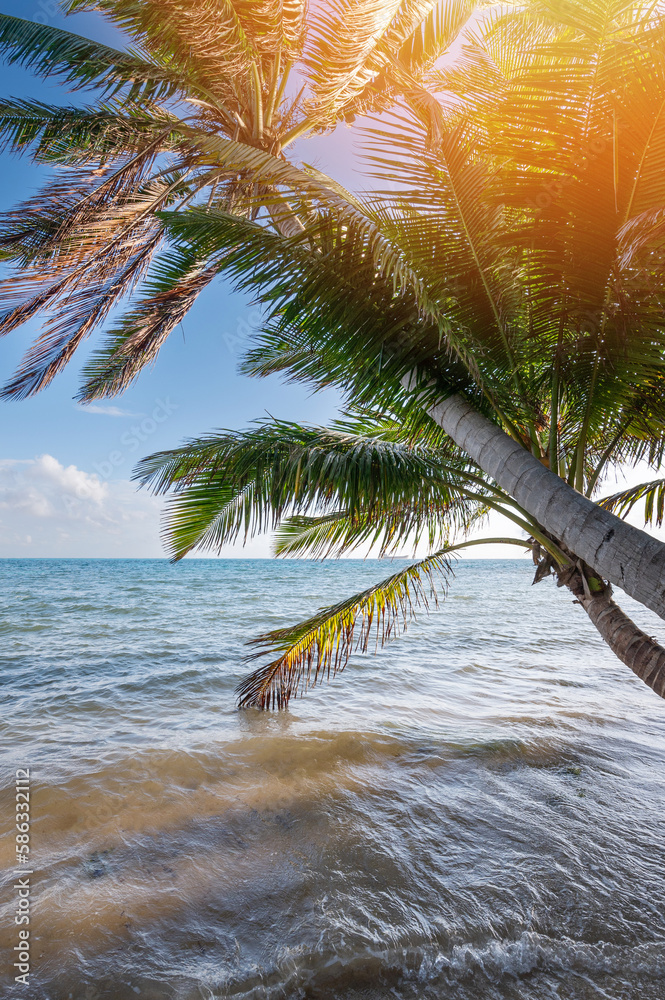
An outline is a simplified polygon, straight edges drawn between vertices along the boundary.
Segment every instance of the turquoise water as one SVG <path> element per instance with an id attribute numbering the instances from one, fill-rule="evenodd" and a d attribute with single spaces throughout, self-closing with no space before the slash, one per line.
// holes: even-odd
<path id="1" fill-rule="evenodd" d="M 233 688 L 246 672 L 244 641 L 256 634 L 310 614 L 395 571 L 395 562 L 188 561 L 175 567 L 163 561 L 0 560 L 3 711 L 2 863 L 5 868 L 0 942 L 4 996 L 58 1000 L 240 998 L 526 1000 L 588 998 L 665 1000 L 665 704 L 611 656 L 569 595 L 547 582 L 531 588 L 532 565 L 527 560 L 459 562 L 448 599 L 429 619 L 422 618 L 375 657 L 355 655 L 344 673 L 279 714 L 235 711 Z M 12 985 L 15 769 L 29 767 L 32 775 L 32 954 L 30 986 Z M 665 624 L 638 608 L 634 615 L 651 634 L 665 636 Z"/>

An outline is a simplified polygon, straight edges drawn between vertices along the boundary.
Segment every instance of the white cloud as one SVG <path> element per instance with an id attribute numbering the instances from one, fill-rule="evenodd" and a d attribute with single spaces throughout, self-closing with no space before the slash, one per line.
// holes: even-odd
<path id="1" fill-rule="evenodd" d="M 143 415 L 127 411 L 112 405 L 106 406 L 102 406 L 94 404 L 82 405 L 77 407 L 78 410 L 89 413 L 114 417 L 137 417 Z"/>
<path id="2" fill-rule="evenodd" d="M 137 493 L 135 485 L 127 481 L 105 481 L 72 465 L 64 466 L 50 454 L 31 460 L 0 460 L 0 557 L 159 557 L 164 555 L 159 538 L 159 515 L 161 502 L 145 493 Z"/>
<path id="3" fill-rule="evenodd" d="M 156 498 L 143 491 L 137 492 L 136 485 L 126 480 L 108 480 L 82 470 L 73 465 L 65 466 L 48 454 L 32 460 L 0 460 L 0 558 L 158 558 L 166 556 L 159 537 L 162 498 Z M 271 555 L 270 540 L 265 535 L 243 547 L 238 543 L 224 547 L 220 555 L 229 558 L 264 558 Z M 216 553 L 199 553 L 207 559 Z"/>

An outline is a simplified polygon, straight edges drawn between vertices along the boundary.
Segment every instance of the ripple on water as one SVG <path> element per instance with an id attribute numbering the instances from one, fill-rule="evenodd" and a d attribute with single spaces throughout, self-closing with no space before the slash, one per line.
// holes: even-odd
<path id="1" fill-rule="evenodd" d="M 22 600 L 1 612 L 11 625 L 3 720 L 6 767 L 33 766 L 34 986 L 6 994 L 33 1000 L 224 997 L 430 1000 L 665 999 L 665 849 L 663 772 L 665 732 L 662 704 L 607 654 L 578 612 L 552 587 L 531 588 L 527 564 L 462 564 L 452 589 L 457 598 L 374 659 L 355 657 L 344 675 L 279 716 L 234 711 L 233 687 L 245 671 L 243 642 L 252 632 L 294 619 L 392 571 L 372 563 L 308 564 L 194 561 L 177 568 L 161 562 L 0 563 Z M 0 795 L 5 835 L 0 846 L 6 871 L 11 868 L 11 788 Z M 11 903 L 3 904 L 0 947 L 13 947 Z"/>

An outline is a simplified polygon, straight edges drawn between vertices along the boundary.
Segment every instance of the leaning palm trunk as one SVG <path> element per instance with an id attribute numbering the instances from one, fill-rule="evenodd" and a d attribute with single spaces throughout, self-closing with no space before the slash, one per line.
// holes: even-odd
<path id="1" fill-rule="evenodd" d="M 461 396 L 454 395 L 430 408 L 429 414 L 465 452 L 569 551 L 577 556 L 603 578 L 621 587 L 627 593 L 665 619 L 665 545 L 590 501 L 549 470 L 534 456 L 481 414 Z M 641 630 L 611 598 L 611 585 L 604 586 L 600 592 L 591 592 L 583 576 L 584 569 L 574 564 L 557 571 L 558 583 L 569 588 L 601 636 L 616 656 L 661 697 L 665 698 L 665 648 Z"/>
<path id="2" fill-rule="evenodd" d="M 480 413 L 460 395 L 454 395 L 428 409 L 430 416 L 468 455 L 556 539 L 591 567 L 598 575 L 621 588 L 629 595 L 665 619 L 665 544 L 600 507 L 582 495 L 545 467 L 539 460 Z"/>
<path id="3" fill-rule="evenodd" d="M 566 568 L 558 573 L 558 585 L 569 587 L 597 630 L 616 656 L 661 697 L 665 698 L 665 649 L 654 639 L 642 631 L 622 610 L 612 599 L 610 585 L 603 587 L 602 591 L 594 593 L 585 584 L 582 568 L 575 566 Z"/>

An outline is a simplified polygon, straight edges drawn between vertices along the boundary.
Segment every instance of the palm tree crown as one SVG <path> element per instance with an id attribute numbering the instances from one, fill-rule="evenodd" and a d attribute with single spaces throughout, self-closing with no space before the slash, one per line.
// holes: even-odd
<path id="1" fill-rule="evenodd" d="M 261 221 L 197 210 L 170 216 L 164 221 L 180 244 L 218 258 L 220 270 L 261 298 L 270 315 L 260 343 L 249 355 L 244 369 L 260 376 L 276 371 L 319 385 L 337 384 L 356 405 L 374 405 L 382 416 L 399 409 L 402 429 L 417 411 L 422 416 L 403 435 L 401 447 L 416 448 L 434 431 L 426 415 L 435 401 L 460 391 L 543 464 L 582 493 L 595 494 L 610 466 L 643 458 L 655 466 L 661 461 L 664 429 L 661 227 L 665 90 L 662 10 L 621 4 L 581 5 L 569 9 L 541 3 L 484 20 L 466 49 L 463 73 L 451 70 L 441 80 L 459 99 L 434 106 L 421 89 L 411 88 L 400 111 L 384 116 L 369 134 L 372 168 L 379 181 L 393 181 L 399 164 L 399 188 L 361 203 L 354 198 L 355 218 L 323 203 L 299 233 L 269 232 Z M 387 510 L 330 510 L 323 494 L 305 498 L 317 511 L 307 519 L 300 480 L 280 481 L 280 499 L 239 485 L 245 508 L 258 506 L 278 521 L 293 504 L 278 536 L 278 551 L 317 554 L 345 550 L 374 533 L 402 540 L 416 528 L 412 517 L 419 500 L 428 503 L 427 478 L 422 469 L 408 506 L 392 495 Z M 483 510 L 499 506 L 524 530 L 538 564 L 537 579 L 552 571 L 584 596 L 608 592 L 604 581 L 572 553 L 466 455 L 452 474 L 438 452 L 438 490 L 454 490 L 455 504 L 437 498 L 432 509 L 443 544 L 432 557 L 439 561 L 460 544 L 451 540 L 455 527 L 464 531 Z M 202 442 L 142 464 L 141 477 L 176 491 L 166 527 L 175 554 L 228 538 L 228 495 L 237 474 L 224 445 L 209 441 L 216 458 L 182 475 L 185 456 L 196 461 Z M 329 654 L 321 629 L 331 629 L 347 655 L 344 625 L 351 611 L 345 604 L 271 638 L 281 655 L 243 689 L 243 697 L 261 706 L 278 691 L 278 702 L 307 682 L 312 661 L 325 670 Z M 604 507 L 624 512 L 644 497 L 648 519 L 662 500 L 662 479 L 606 499 Z M 270 483 L 279 448 L 292 448 L 295 429 L 282 427 L 259 476 Z M 375 594 L 352 598 L 355 615 L 368 615 L 362 604 Z M 202 500 L 216 496 L 219 507 L 203 509 Z M 354 464 L 344 473 L 355 482 Z"/>
<path id="2" fill-rule="evenodd" d="M 303 0 L 284 3 L 175 0 L 66 0 L 66 13 L 94 10 L 125 31 L 132 48 L 122 52 L 56 28 L 0 15 L 0 50 L 7 60 L 96 95 L 92 105 L 61 107 L 28 100 L 4 100 L 0 106 L 0 133 L 6 147 L 57 169 L 54 178 L 39 194 L 3 217 L 0 238 L 4 258 L 17 266 L 17 276 L 1 287 L 5 307 L 0 319 L 0 333 L 7 333 L 38 313 L 47 314 L 43 332 L 4 391 L 6 397 L 23 398 L 45 387 L 70 359 L 82 341 L 106 319 L 114 305 L 147 279 L 145 298 L 112 330 L 81 393 L 82 400 L 124 389 L 144 364 L 154 359 L 162 343 L 217 272 L 205 259 L 170 251 L 160 212 L 198 204 L 254 218 L 262 215 L 280 233 L 298 231 L 304 204 L 321 186 L 314 176 L 289 167 L 282 151 L 307 132 L 324 131 L 358 114 L 387 107 L 406 79 L 424 79 L 469 14 L 465 0 L 448 3 L 360 0 L 311 11 Z M 275 195 L 286 188 L 294 196 L 286 204 Z"/>

